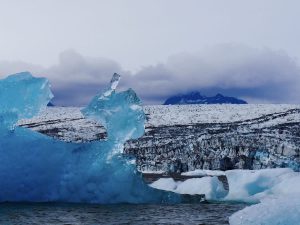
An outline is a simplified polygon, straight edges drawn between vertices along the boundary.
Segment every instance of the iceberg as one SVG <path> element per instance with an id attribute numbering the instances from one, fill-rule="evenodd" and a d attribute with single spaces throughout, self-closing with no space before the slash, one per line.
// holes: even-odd
<path id="1" fill-rule="evenodd" d="M 215 177 L 194 178 L 181 182 L 176 182 L 171 178 L 162 178 L 150 185 L 158 189 L 171 191 L 182 194 L 205 194 L 207 200 L 217 201 L 238 202 L 243 202 L 251 204 L 251 205 L 237 212 L 230 216 L 229 221 L 231 225 L 255 225 L 259 224 L 270 225 L 292 225 L 299 224 L 300 218 L 300 173 L 296 172 L 289 168 L 278 168 L 274 169 L 248 170 L 233 170 L 225 171 L 229 187 L 229 191 L 225 190 L 221 182 Z M 201 171 L 195 171 L 188 174 L 200 174 Z M 219 175 L 220 172 L 211 172 L 212 174 Z"/>
<path id="2" fill-rule="evenodd" d="M 226 171 L 230 189 L 228 196 L 226 196 L 225 200 L 237 200 L 246 202 L 257 203 L 235 213 L 229 218 L 230 224 L 235 225 L 241 224 L 246 225 L 262 224 L 269 225 L 290 225 L 299 224 L 300 218 L 300 192 L 299 188 L 300 182 L 300 174 L 290 169 L 264 169 L 266 170 L 252 171 Z"/>
<path id="3" fill-rule="evenodd" d="M 244 209 L 237 212 L 230 216 L 229 221 L 231 225 L 256 225 L 260 224 L 265 225 L 295 225 L 300 224 L 300 196 L 291 196 L 287 197 L 281 197 L 274 199 L 264 199 L 261 203 L 247 207 Z"/>
<path id="4" fill-rule="evenodd" d="M 14 126 L 18 120 L 24 118 L 29 118 L 37 114 L 46 106 L 53 96 L 51 92 L 49 82 L 43 78 L 36 78 L 27 72 L 12 75 L 0 81 L 0 196 L 0 202 L 15 201 L 42 202 L 81 202 L 106 204 L 111 203 L 176 203 L 182 200 L 180 195 L 170 192 L 154 189 L 145 184 L 140 173 L 136 169 L 134 161 L 131 157 L 125 157 L 122 153 L 124 142 L 129 139 L 143 136 L 145 115 L 142 109 L 140 100 L 132 89 L 122 92 L 116 92 L 117 85 L 120 78 L 119 74 L 114 74 L 109 88 L 102 94 L 95 96 L 89 105 L 81 111 L 85 116 L 96 119 L 105 125 L 108 135 L 108 140 L 79 144 L 62 142 L 25 128 Z"/>
<path id="5" fill-rule="evenodd" d="M 23 72 L 18 74 L 12 75 L 0 81 L 0 129 L 6 129 L 13 130 L 16 123 L 19 119 L 26 118 L 30 118 L 39 113 L 39 111 L 46 107 L 48 102 L 50 101 L 53 96 L 50 87 L 48 80 L 44 78 L 33 78 L 30 73 Z M 36 93 L 39 91 L 39 94 Z"/>
<path id="6" fill-rule="evenodd" d="M 204 194 L 206 200 L 214 201 L 219 200 L 223 198 L 227 195 L 227 191 L 224 189 L 223 184 L 219 181 L 217 177 L 212 177 L 206 176 L 208 177 L 198 178 L 193 178 L 183 181 L 175 181 L 171 178 L 161 178 L 149 185 L 151 186 L 151 187 L 163 190 L 170 191 L 180 194 L 195 195 L 199 195 Z"/>
<path id="7" fill-rule="evenodd" d="M 119 82 L 120 77 L 121 76 L 115 73 L 112 78 L 110 83 L 110 87 L 105 92 L 94 97 L 87 107 L 82 110 L 83 115 L 86 117 L 91 118 L 97 121 L 105 127 L 109 136 L 110 140 L 122 144 L 126 141 L 130 139 L 136 139 L 140 137 L 144 134 L 145 126 L 145 117 L 143 109 L 141 105 L 141 101 L 136 94 L 132 89 L 122 92 L 118 93 L 115 90 Z M 123 147 L 122 145 L 118 152 L 122 154 Z"/>
<path id="8" fill-rule="evenodd" d="M 278 168 L 276 169 L 248 170 L 233 170 L 225 172 L 228 181 L 229 187 L 229 192 L 225 198 L 225 200 L 231 201 L 235 201 L 251 203 L 259 203 L 263 199 L 269 196 L 278 195 L 283 195 L 286 187 L 291 188 L 287 186 L 282 187 L 280 191 L 278 189 L 282 184 L 290 182 L 290 176 L 294 177 L 299 177 L 298 173 L 289 168 Z M 277 189 L 279 191 L 274 191 Z"/>

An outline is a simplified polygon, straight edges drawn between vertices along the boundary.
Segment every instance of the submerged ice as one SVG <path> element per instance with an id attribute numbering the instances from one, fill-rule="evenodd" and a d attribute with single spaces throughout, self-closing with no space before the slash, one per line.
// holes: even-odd
<path id="1" fill-rule="evenodd" d="M 52 97 L 48 81 L 43 78 L 35 78 L 29 73 L 19 73 L 0 81 L 0 201 L 32 201 L 36 202 L 53 201 L 103 203 L 118 203 L 122 202 L 131 203 L 180 202 L 180 195 L 154 189 L 144 183 L 140 173 L 136 169 L 132 159 L 126 158 L 121 154 L 124 142 L 131 138 L 137 138 L 144 134 L 144 113 L 141 107 L 141 103 L 134 91 L 130 89 L 121 93 L 115 92 L 120 76 L 115 74 L 108 89 L 102 94 L 97 95 L 86 108 L 82 111 L 85 116 L 93 118 L 101 122 L 106 127 L 108 134 L 108 140 L 81 144 L 67 143 L 53 139 L 25 128 L 15 127 L 17 120 L 34 116 L 49 102 Z"/>

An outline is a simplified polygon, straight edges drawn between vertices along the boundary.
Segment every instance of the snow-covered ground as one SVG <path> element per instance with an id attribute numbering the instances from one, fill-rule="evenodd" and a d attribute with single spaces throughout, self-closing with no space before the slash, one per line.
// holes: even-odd
<path id="1" fill-rule="evenodd" d="M 150 127 L 172 126 L 181 125 L 192 125 L 204 123 L 231 123 L 243 121 L 248 124 L 250 120 L 259 118 L 264 116 L 280 114 L 292 110 L 296 110 L 295 112 L 289 113 L 287 115 L 270 120 L 261 121 L 260 126 L 263 127 L 268 127 L 277 124 L 285 123 L 300 122 L 300 105 L 276 104 L 248 104 L 242 105 L 225 104 L 221 105 L 158 105 L 144 106 L 144 109 L 147 119 L 145 126 L 147 130 L 152 128 Z M 41 112 L 38 116 L 31 119 L 19 120 L 18 125 L 24 126 L 40 132 L 56 129 L 59 133 L 55 133 L 54 136 L 63 140 L 77 142 L 93 140 L 99 138 L 99 134 L 104 137 L 105 130 L 101 125 L 89 119 L 85 119 L 82 114 L 79 107 L 48 107 L 47 109 Z"/>
<path id="2" fill-rule="evenodd" d="M 25 119 L 18 121 L 18 125 L 21 126 L 27 127 L 33 130 L 44 133 L 65 141 L 70 142 L 74 142 L 91 141 L 97 139 L 102 138 L 106 136 L 106 131 L 104 127 L 96 121 L 89 119 L 84 118 L 81 112 L 81 108 L 77 107 L 48 107 L 39 114 L 39 115 L 30 119 Z"/>
<path id="3" fill-rule="evenodd" d="M 144 106 L 144 110 L 148 118 L 146 126 L 160 126 L 183 125 L 202 123 L 227 123 L 254 119 L 260 117 L 270 114 L 285 112 L 292 109 L 300 109 L 300 105 L 280 104 L 248 104 L 240 105 L 226 104 L 220 105 L 156 105 Z M 19 124 L 30 123 L 36 123 L 51 120 L 80 119 L 84 118 L 80 111 L 81 107 L 47 107 L 47 109 L 41 112 L 39 116 L 29 119 L 19 121 Z M 287 120 L 300 121 L 300 115 L 292 116 Z"/>
<path id="4" fill-rule="evenodd" d="M 162 105 L 144 106 L 145 113 L 149 116 L 148 126 L 153 126 L 155 127 L 160 126 L 183 125 L 195 124 L 200 123 L 229 123 L 254 119 L 260 117 L 270 114 L 286 112 L 286 111 L 294 109 L 300 109 L 300 105 L 278 104 L 245 104 L 241 105 L 227 104 L 218 104 L 214 105 Z M 294 121 L 300 121 L 300 114 L 296 114 L 287 119 Z"/>
<path id="5" fill-rule="evenodd" d="M 203 170 L 197 169 L 197 170 L 185 172 L 180 174 L 187 176 L 218 176 L 225 175 L 225 172 L 224 171 L 214 170 Z"/>

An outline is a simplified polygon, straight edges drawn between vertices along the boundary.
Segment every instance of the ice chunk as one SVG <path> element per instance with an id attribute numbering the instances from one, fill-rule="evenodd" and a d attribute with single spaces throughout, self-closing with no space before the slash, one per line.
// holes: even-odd
<path id="1" fill-rule="evenodd" d="M 122 92 L 116 94 L 115 89 L 120 78 L 120 75 L 114 73 L 109 90 L 104 93 L 93 98 L 91 102 L 86 108 L 81 111 L 85 116 L 94 119 L 104 125 L 107 130 L 108 135 L 111 140 L 115 140 L 123 143 L 127 140 L 131 139 L 135 139 L 141 137 L 144 133 L 144 129 L 145 117 L 143 109 L 141 106 L 141 101 L 132 89 Z"/>
<path id="2" fill-rule="evenodd" d="M 115 91 L 119 83 L 121 76 L 119 74 L 115 73 L 113 75 L 110 83 L 110 87 L 101 95 L 98 97 L 101 99 L 105 97 L 107 97 L 111 95 L 111 93 Z"/>
<path id="3" fill-rule="evenodd" d="M 162 178 L 156 181 L 151 184 L 151 187 L 159 189 L 168 191 L 172 191 L 176 193 L 183 194 L 195 195 L 196 194 L 200 195 L 201 194 L 205 194 L 205 198 L 208 200 L 219 200 L 226 196 L 227 192 L 228 191 L 224 190 L 223 184 L 219 181 L 217 177 L 205 177 L 201 178 L 194 178 L 183 181 L 180 181 L 176 182 L 171 178 Z"/>
<path id="4" fill-rule="evenodd" d="M 45 108 L 53 96 L 50 90 L 49 86 L 49 82 L 44 78 L 35 78 L 28 72 L 23 72 L 18 74 L 12 75 L 0 81 L 0 126 L 3 130 L 4 127 L 11 129 L 14 129 L 14 125 L 19 119 L 26 118 L 30 118 L 39 113 L 42 108 Z"/>
<path id="5" fill-rule="evenodd" d="M 239 201 L 251 203 L 257 203 L 237 212 L 230 217 L 230 224 L 235 225 L 255 225 L 259 224 L 270 225 L 290 225 L 299 224 L 300 218 L 300 173 L 286 168 L 280 169 L 245 170 L 233 170 L 225 172 L 229 185 L 228 195 L 216 177 L 207 177 L 190 179 L 183 182 L 176 182 L 170 178 L 162 178 L 151 184 L 152 187 L 184 194 L 205 194 L 207 200 L 232 201 Z M 205 171 L 198 171 L 193 174 L 200 174 Z"/>
<path id="6" fill-rule="evenodd" d="M 280 169 L 274 169 L 252 170 L 236 170 L 226 171 L 225 174 L 226 174 L 229 186 L 229 192 L 225 199 L 226 200 L 235 201 L 239 201 L 256 203 L 268 195 L 272 195 L 275 194 L 271 190 L 281 183 L 284 180 L 292 174 L 299 174 L 288 168 L 282 168 Z"/>
<path id="7" fill-rule="evenodd" d="M 300 184 L 300 173 L 292 171 L 291 169 L 265 169 L 267 170 L 251 171 L 231 171 L 227 172 L 230 189 L 229 195 L 225 198 L 228 200 L 240 200 L 248 202 L 260 202 L 257 204 L 246 208 L 234 214 L 230 218 L 230 224 L 241 224 L 250 225 L 258 224 L 275 225 L 283 224 L 287 225 L 292 224 L 299 224 L 300 216 L 300 192 L 299 188 Z"/>
<path id="8" fill-rule="evenodd" d="M 111 90 L 115 90 L 117 87 L 119 83 L 120 79 L 121 76 L 119 74 L 115 73 L 114 73 L 110 83 L 110 86 Z"/>
<path id="9" fill-rule="evenodd" d="M 92 117 L 104 123 L 108 129 L 108 140 L 78 144 L 62 142 L 24 128 L 16 127 L 12 133 L 5 123 L 8 121 L 12 126 L 18 118 L 30 117 L 35 114 L 46 105 L 51 97 L 48 80 L 44 79 L 37 79 L 26 73 L 11 76 L 1 81 L 0 98 L 2 107 L 0 112 L 2 117 L 0 141 L 0 202 L 9 201 L 25 201 L 36 202 L 51 201 L 105 203 L 153 203 L 166 202 L 173 203 L 181 201 L 181 197 L 177 194 L 154 189 L 145 184 L 132 159 L 126 159 L 121 153 L 125 139 L 138 137 L 144 133 L 144 114 L 139 107 L 141 103 L 133 90 L 117 93 L 114 89 L 119 76 L 115 75 L 110 88 L 111 92 L 108 96 L 100 95 L 96 96 L 84 111 L 85 115 Z M 15 116 L 12 121 L 10 114 Z"/>
<path id="10" fill-rule="evenodd" d="M 170 178 L 161 178 L 151 184 L 149 185 L 152 187 L 158 189 L 169 191 L 175 191 L 178 185 L 178 182 L 175 182 L 174 179 Z"/>
<path id="11" fill-rule="evenodd" d="M 275 199 L 267 199 L 262 201 L 262 203 L 255 205 L 253 205 L 235 213 L 229 218 L 230 225 L 256 225 L 260 224 L 267 225 L 295 225 L 300 224 L 300 196 L 290 196 L 288 197 L 281 198 Z"/>
<path id="12" fill-rule="evenodd" d="M 227 192 L 224 188 L 222 183 L 219 181 L 217 177 L 204 177 L 202 178 L 195 178 L 189 179 L 183 182 L 178 185 L 175 191 L 177 193 L 184 194 L 188 194 L 192 195 L 197 194 L 205 194 L 205 198 L 208 200 L 218 200 L 226 196 Z"/>

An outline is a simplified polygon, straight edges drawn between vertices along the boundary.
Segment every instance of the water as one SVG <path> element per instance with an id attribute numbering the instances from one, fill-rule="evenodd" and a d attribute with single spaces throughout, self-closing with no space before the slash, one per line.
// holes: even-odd
<path id="1" fill-rule="evenodd" d="M 110 205 L 76 204 L 68 204 L 46 203 L 39 204 L 17 203 L 4 203 L 0 205 L 0 224 L 3 225 L 24 225 L 28 224 L 33 225 L 47 224 L 48 225 L 72 225 L 117 224 L 185 224 L 217 225 L 228 224 L 228 217 L 237 211 L 245 207 L 245 204 L 216 203 L 194 204 L 160 205 L 130 205 L 126 204 Z"/>

